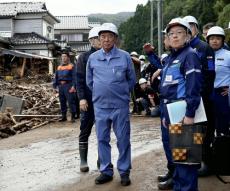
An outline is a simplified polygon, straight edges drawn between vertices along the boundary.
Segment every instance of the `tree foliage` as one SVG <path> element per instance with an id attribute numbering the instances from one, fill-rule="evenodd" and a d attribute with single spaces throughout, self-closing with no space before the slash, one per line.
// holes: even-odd
<path id="1" fill-rule="evenodd" d="M 121 34 L 122 43 L 122 47 L 128 51 L 130 52 L 132 51 L 136 51 L 141 52 L 142 50 L 142 45 L 147 41 L 149 41 L 150 35 L 149 30 L 150 32 L 150 16 L 149 18 L 150 12 L 150 6 L 146 5 L 147 6 L 139 5 L 138 5 L 136 9 L 135 15 L 127 20 L 126 22 L 122 23 L 119 29 L 119 33 Z M 156 19 L 157 18 L 153 19 L 156 20 Z"/>
<path id="2" fill-rule="evenodd" d="M 173 18 L 178 17 L 183 17 L 187 15 L 191 15 L 196 17 L 199 23 L 200 30 L 203 25 L 209 22 L 216 22 L 220 26 L 226 29 L 230 20 L 230 0 L 164 0 L 163 3 L 163 29 L 169 21 Z M 135 12 L 134 16 L 129 18 L 126 22 L 122 23 L 119 28 L 119 31 L 122 41 L 121 47 L 129 52 L 136 51 L 141 54 L 143 44 L 150 41 L 150 28 L 151 16 L 150 1 L 145 5 L 138 5 Z M 157 45 L 157 13 L 156 2 L 154 1 L 153 15 L 154 19 L 153 24 L 154 27 L 153 31 L 154 41 L 154 45 Z"/>
<path id="3" fill-rule="evenodd" d="M 134 15 L 134 13 L 132 12 L 119 12 L 121 13 L 113 14 L 92 14 L 88 15 L 90 23 L 91 22 L 98 22 L 102 23 L 109 22 L 113 23 L 117 26 L 119 27 L 121 23 L 126 21 L 126 20 Z"/>

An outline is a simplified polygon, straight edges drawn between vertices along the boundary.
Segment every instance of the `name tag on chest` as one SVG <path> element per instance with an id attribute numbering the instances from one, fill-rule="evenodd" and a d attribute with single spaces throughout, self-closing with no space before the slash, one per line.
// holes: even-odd
<path id="1" fill-rule="evenodd" d="M 172 82 L 173 80 L 173 76 L 171 75 L 166 75 L 165 80 L 167 82 Z"/>

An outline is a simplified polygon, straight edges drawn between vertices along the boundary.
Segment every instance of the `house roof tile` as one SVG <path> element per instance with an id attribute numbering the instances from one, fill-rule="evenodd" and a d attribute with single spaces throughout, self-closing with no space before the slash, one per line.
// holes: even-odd
<path id="1" fill-rule="evenodd" d="M 71 45 L 71 48 L 75 49 L 77 52 L 84 52 L 89 51 L 91 47 L 89 43 L 86 43 L 77 45 L 75 44 L 76 45 Z"/>
<path id="2" fill-rule="evenodd" d="M 45 13 L 52 17 L 56 22 L 59 22 L 59 20 L 55 17 L 48 11 L 46 7 L 45 2 L 34 2 L 30 1 L 32 2 L 8 2 L 0 3 L 0 17 L 13 17 L 19 14 L 32 13 Z"/>
<path id="3" fill-rule="evenodd" d="M 90 29 L 89 25 L 88 18 L 87 16 L 56 16 L 60 21 L 60 23 L 54 25 L 54 29 Z"/>
<path id="4" fill-rule="evenodd" d="M 6 2 L 4 3 L 0 3 L 0 16 L 15 16 L 20 13 L 44 13 L 49 11 L 47 10 L 44 2 Z"/>
<path id="5" fill-rule="evenodd" d="M 34 32 L 30 33 L 15 33 L 13 37 L 12 36 L 11 41 L 14 45 L 29 44 L 44 44 L 51 43 L 52 41 Z"/>

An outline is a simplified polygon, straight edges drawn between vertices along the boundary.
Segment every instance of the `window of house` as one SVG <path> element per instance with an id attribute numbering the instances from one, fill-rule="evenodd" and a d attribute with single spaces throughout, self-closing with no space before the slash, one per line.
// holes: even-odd
<path id="1" fill-rule="evenodd" d="M 78 42 L 83 41 L 83 34 L 62 34 L 61 36 L 61 40 L 66 40 L 67 42 L 76 41 L 80 41 Z"/>

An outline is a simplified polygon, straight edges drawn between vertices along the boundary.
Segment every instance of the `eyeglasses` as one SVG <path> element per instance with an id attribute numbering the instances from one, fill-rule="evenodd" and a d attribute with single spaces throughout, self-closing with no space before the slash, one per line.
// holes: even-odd
<path id="1" fill-rule="evenodd" d="M 179 30 L 174 32 L 170 32 L 166 35 L 168 35 L 168 37 L 173 37 L 174 35 L 178 36 L 182 36 L 185 32 L 184 30 Z"/>

